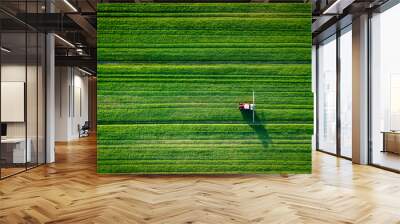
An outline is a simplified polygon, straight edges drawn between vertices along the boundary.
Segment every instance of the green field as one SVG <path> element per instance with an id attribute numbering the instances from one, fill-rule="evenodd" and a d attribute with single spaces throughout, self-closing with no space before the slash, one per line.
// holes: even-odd
<path id="1" fill-rule="evenodd" d="M 119 4 L 98 4 L 98 173 L 182 174 L 253 173 L 309 173 L 311 169 L 311 137 L 313 130 L 313 96 L 311 89 L 311 10 L 309 4 L 293 3 L 241 3 Z M 251 102 L 254 89 L 257 107 L 254 124 L 251 113 L 238 111 L 238 102 Z"/>

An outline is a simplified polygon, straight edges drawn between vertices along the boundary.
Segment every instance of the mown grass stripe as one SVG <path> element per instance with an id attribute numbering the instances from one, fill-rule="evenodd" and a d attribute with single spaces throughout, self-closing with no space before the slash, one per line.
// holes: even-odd
<path id="1" fill-rule="evenodd" d="M 277 61 L 277 62 L 286 61 L 298 61 L 302 62 L 311 60 L 311 55 L 308 48 L 268 48 L 264 49 L 260 48 L 253 49 L 245 48 L 206 48 L 196 49 L 180 48 L 168 49 L 152 48 L 154 49 L 147 48 L 143 49 L 127 48 L 112 48 L 112 50 L 103 48 L 98 48 L 98 59 L 104 61 L 146 61 L 150 62 L 155 61 L 234 61 L 242 62 L 240 61 L 268 61 L 272 62 Z"/>
<path id="2" fill-rule="evenodd" d="M 114 3 L 112 4 L 98 4 L 97 9 L 99 13 L 106 12 L 130 12 L 153 13 L 164 13 L 168 12 L 177 13 L 177 12 L 181 13 L 186 12 L 186 13 L 211 12 L 227 12 L 231 13 L 235 12 L 244 13 L 260 12 L 267 13 L 290 13 L 288 14 L 297 13 L 308 13 L 311 18 L 310 9 L 310 4 L 283 3 L 265 4 L 232 3 L 206 3 L 198 3 L 182 4 L 184 3 L 176 4 L 162 4 L 158 3 L 142 4 L 118 3 Z"/>
<path id="3" fill-rule="evenodd" d="M 119 29 L 115 29 L 104 32 L 104 36 L 101 32 L 98 37 L 98 41 L 106 43 L 112 38 L 116 42 L 124 42 L 155 43 L 161 44 L 180 43 L 223 43 L 227 42 L 232 43 L 244 43 L 242 42 L 251 43 L 311 43 L 311 39 L 310 36 L 306 36 L 301 34 L 293 36 L 293 34 L 282 29 L 280 32 L 273 35 L 272 30 L 270 35 L 256 35 L 259 31 L 253 31 L 241 34 L 242 35 L 233 35 L 232 32 L 217 33 L 217 31 L 195 30 L 186 30 L 168 31 L 168 33 L 161 33 L 160 31 L 158 35 L 155 31 L 151 36 L 150 34 L 145 36 L 136 34 L 124 28 Z M 200 35 L 205 32 L 212 32 L 217 34 L 211 35 Z M 263 30 L 263 32 L 271 32 L 267 31 Z M 151 29 L 146 32 L 152 31 Z M 125 30 L 122 33 L 121 30 Z"/>
<path id="4" fill-rule="evenodd" d="M 264 13 L 260 12 L 256 13 L 231 13 L 227 12 L 221 13 L 222 12 L 216 13 L 204 13 L 198 12 L 194 14 L 192 13 L 145 13 L 123 12 L 101 12 L 97 14 L 97 17 L 103 17 L 110 18 L 114 17 L 119 18 L 117 17 L 126 18 L 134 17 L 143 18 L 160 18 L 164 17 L 175 18 L 179 18 L 183 17 L 188 18 L 199 18 L 203 17 L 208 18 L 222 18 L 220 17 L 227 18 L 283 18 L 281 17 L 288 18 L 310 18 L 309 13 Z"/>

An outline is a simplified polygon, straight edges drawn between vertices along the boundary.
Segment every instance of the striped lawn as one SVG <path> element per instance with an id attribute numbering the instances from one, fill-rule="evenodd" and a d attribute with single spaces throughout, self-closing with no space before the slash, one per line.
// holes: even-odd
<path id="1" fill-rule="evenodd" d="M 313 95 L 311 91 L 311 16 L 309 4 L 293 3 L 269 3 L 265 4 L 229 3 L 133 4 L 98 4 L 98 173 L 182 174 L 265 173 L 309 173 L 311 169 L 311 137 L 313 130 Z M 257 109 L 254 124 L 251 113 L 242 112 L 237 109 L 239 102 L 251 102 L 253 89 L 256 96 Z"/>

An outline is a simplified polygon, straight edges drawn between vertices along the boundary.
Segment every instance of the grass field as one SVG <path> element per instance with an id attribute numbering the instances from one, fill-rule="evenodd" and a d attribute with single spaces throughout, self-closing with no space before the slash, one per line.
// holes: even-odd
<path id="1" fill-rule="evenodd" d="M 196 173 L 205 174 L 232 173 L 309 173 L 311 169 L 311 137 L 313 130 L 313 96 L 311 89 L 311 14 L 309 4 L 290 3 L 249 4 L 245 3 L 157 4 L 98 4 L 98 173 L 186 174 Z M 238 111 L 238 102 L 251 102 L 254 89 L 257 107 L 254 124 L 251 113 Z"/>

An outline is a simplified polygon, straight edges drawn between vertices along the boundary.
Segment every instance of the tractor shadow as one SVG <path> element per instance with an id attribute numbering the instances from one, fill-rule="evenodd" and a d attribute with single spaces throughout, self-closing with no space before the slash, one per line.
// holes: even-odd
<path id="1" fill-rule="evenodd" d="M 266 119 L 264 117 L 260 117 L 256 114 L 258 113 L 256 111 L 254 117 L 254 124 L 253 121 L 253 116 L 252 111 L 247 111 L 241 110 L 241 114 L 244 120 L 250 127 L 254 130 L 262 144 L 264 149 L 268 148 L 271 143 L 271 138 L 265 126 L 262 122 L 262 121 Z"/>

